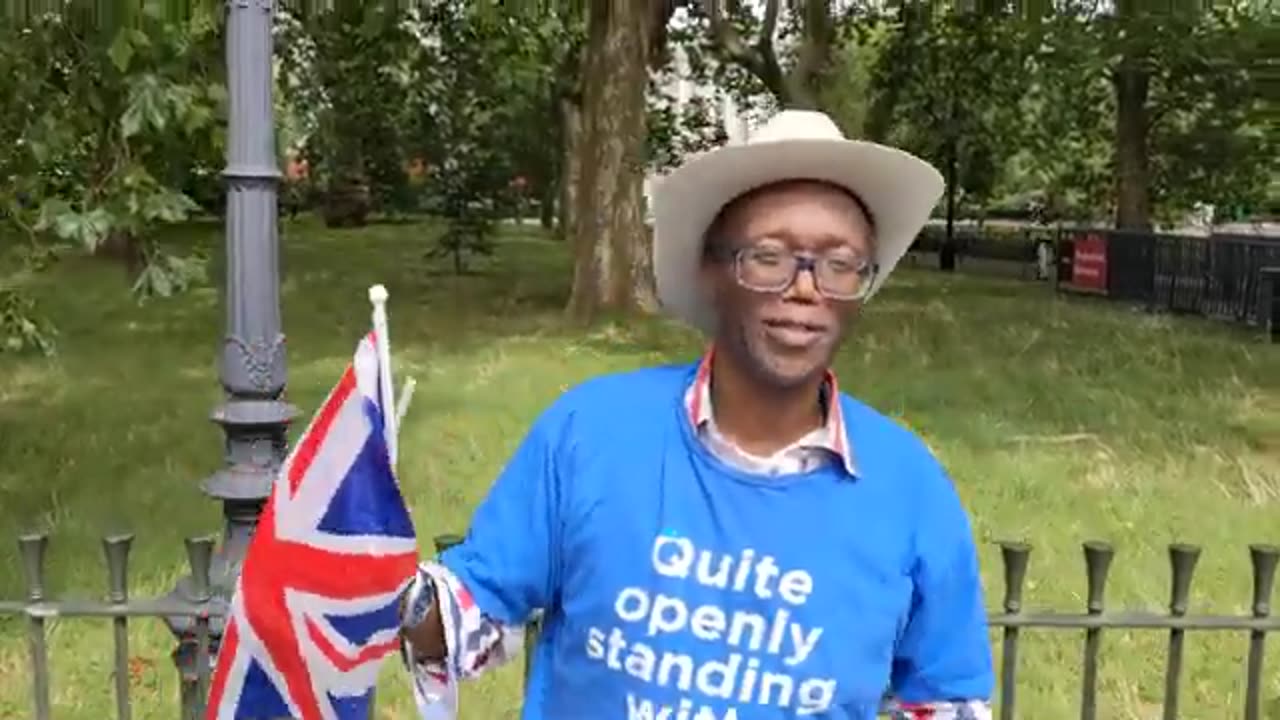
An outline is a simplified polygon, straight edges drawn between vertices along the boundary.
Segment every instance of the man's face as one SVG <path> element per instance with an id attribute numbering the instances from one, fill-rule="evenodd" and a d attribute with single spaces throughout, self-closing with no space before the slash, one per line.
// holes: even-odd
<path id="1" fill-rule="evenodd" d="M 781 390 L 803 384 L 826 370 L 840 343 L 846 322 L 856 315 L 862 302 L 855 300 L 833 300 L 820 293 L 814 270 L 801 270 L 789 286 L 772 292 L 749 289 L 740 282 L 744 268 L 733 260 L 730 252 L 743 248 L 763 248 L 768 262 L 795 254 L 810 258 L 831 257 L 843 261 L 868 262 L 873 258 L 872 229 L 859 204 L 843 190 L 818 182 L 792 181 L 757 189 L 728 205 L 708 242 L 723 252 L 703 261 L 704 280 L 713 293 L 719 317 L 717 348 L 730 353 L 759 380 Z"/>

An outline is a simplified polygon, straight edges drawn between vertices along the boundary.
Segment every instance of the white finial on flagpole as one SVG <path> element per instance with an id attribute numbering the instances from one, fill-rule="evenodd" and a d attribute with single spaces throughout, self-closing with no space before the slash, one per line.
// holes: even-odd
<path id="1" fill-rule="evenodd" d="M 391 373 L 389 333 L 386 306 L 389 294 L 384 285 L 377 284 L 369 287 L 368 296 L 373 307 L 372 320 L 376 337 L 376 347 L 379 365 L 380 387 L 381 400 L 379 404 L 382 412 L 387 445 L 391 466 L 395 470 L 397 458 L 398 417 Z"/>

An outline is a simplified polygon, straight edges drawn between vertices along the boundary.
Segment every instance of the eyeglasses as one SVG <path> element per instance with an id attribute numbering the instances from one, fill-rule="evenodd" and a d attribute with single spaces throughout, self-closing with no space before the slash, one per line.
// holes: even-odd
<path id="1" fill-rule="evenodd" d="M 763 243 L 734 249 L 724 249 L 712 253 L 733 259 L 735 279 L 742 287 L 756 292 L 779 293 L 786 291 L 795 281 L 801 271 L 810 271 L 819 294 L 829 299 L 846 301 L 863 299 L 871 288 L 879 266 L 847 248 L 839 248 L 815 255 L 795 252 L 771 243 Z"/>

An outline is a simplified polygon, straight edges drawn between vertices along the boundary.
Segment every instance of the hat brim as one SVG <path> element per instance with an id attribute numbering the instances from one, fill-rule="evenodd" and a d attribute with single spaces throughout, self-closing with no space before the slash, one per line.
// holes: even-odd
<path id="1" fill-rule="evenodd" d="M 717 320 L 710 299 L 699 280 L 704 234 L 723 206 L 735 198 L 758 187 L 786 180 L 819 180 L 843 187 L 860 198 L 875 222 L 877 273 L 867 299 L 878 291 L 926 223 L 944 191 L 944 179 L 932 165 L 904 151 L 867 141 L 834 140 L 787 140 L 721 147 L 692 159 L 658 182 L 653 194 L 654 239 L 653 258 L 657 295 L 665 312 L 705 332 L 713 334 Z"/>

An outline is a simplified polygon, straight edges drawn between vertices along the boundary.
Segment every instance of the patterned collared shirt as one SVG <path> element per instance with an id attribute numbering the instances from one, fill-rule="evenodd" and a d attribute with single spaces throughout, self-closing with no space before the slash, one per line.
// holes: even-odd
<path id="1" fill-rule="evenodd" d="M 857 476 L 853 453 L 849 448 L 840 403 L 831 401 L 838 397 L 838 388 L 834 374 L 828 371 L 819 396 L 825 420 L 823 424 L 787 446 L 768 456 L 758 456 L 745 451 L 724 435 L 715 423 L 711 395 L 711 371 L 714 354 L 713 348 L 704 355 L 693 382 L 685 393 L 685 401 L 691 423 L 697 430 L 701 439 L 717 457 L 728 464 L 750 473 L 772 476 L 807 472 L 830 463 L 841 462 L 849 476 Z"/>
<path id="2" fill-rule="evenodd" d="M 517 657 L 525 639 L 525 628 L 504 625 L 482 614 L 465 588 L 449 570 L 436 562 L 423 562 L 407 593 L 407 607 L 422 593 L 436 588 L 449 654 L 444 662 L 418 662 L 412 658 L 412 648 L 405 647 L 404 659 L 411 674 L 415 697 L 424 720 L 453 720 L 456 716 L 457 682 L 473 679 Z M 712 349 L 705 354 L 685 397 L 689 420 L 704 443 L 721 461 L 748 472 L 770 476 L 810 471 L 829 463 L 840 462 L 851 477 L 857 476 L 853 450 L 848 444 L 835 375 L 828 370 L 820 395 L 825 423 L 772 455 L 762 457 L 745 451 L 723 435 L 715 423 L 711 400 Z M 952 700 L 906 705 L 887 698 L 881 713 L 895 720 L 992 720 L 991 704 L 983 700 Z"/>

